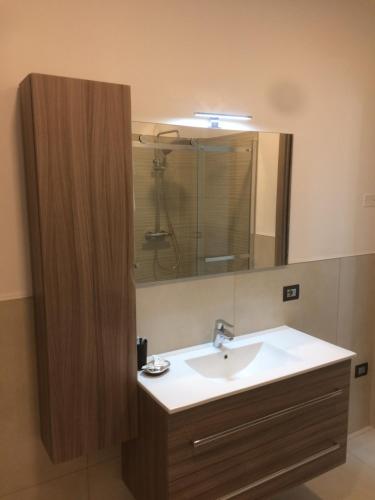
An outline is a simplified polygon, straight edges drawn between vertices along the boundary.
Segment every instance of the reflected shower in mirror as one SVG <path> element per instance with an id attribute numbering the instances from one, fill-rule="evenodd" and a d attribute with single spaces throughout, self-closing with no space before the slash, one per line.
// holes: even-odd
<path id="1" fill-rule="evenodd" d="M 290 179 L 292 136 L 288 134 L 249 131 L 243 132 L 149 123 L 133 122 L 133 155 L 135 206 L 135 233 L 136 281 L 149 282 L 203 275 L 265 268 L 287 264 Z"/>

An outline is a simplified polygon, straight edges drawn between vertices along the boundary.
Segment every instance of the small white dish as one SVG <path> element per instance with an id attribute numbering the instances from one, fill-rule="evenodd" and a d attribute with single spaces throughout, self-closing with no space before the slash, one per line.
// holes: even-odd
<path id="1" fill-rule="evenodd" d="M 156 375 L 160 375 L 168 370 L 169 370 L 170 365 L 169 361 L 158 356 L 153 356 L 151 360 L 147 364 L 142 367 L 143 372 L 149 375 L 155 376 Z"/>

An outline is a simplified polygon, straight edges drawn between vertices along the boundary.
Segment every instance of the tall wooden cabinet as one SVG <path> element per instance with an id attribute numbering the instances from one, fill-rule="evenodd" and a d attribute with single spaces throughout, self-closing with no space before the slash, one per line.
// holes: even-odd
<path id="1" fill-rule="evenodd" d="M 135 292 L 133 277 L 133 205 L 131 153 L 130 91 L 128 86 L 31 73 L 20 85 L 32 260 L 35 307 L 42 439 L 52 460 L 59 462 L 135 437 L 136 429 L 136 365 Z"/>

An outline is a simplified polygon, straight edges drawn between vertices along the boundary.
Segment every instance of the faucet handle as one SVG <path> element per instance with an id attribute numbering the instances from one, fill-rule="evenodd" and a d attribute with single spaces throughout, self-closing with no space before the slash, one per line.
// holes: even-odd
<path id="1" fill-rule="evenodd" d="M 225 329 L 225 327 L 232 328 L 234 327 L 234 325 L 230 323 L 223 319 L 217 319 L 215 322 L 215 328 L 219 330 L 224 331 Z"/>

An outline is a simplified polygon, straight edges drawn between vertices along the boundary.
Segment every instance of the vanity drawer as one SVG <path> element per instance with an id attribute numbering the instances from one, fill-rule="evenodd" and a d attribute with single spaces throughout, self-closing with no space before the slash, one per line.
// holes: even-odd
<path id="1" fill-rule="evenodd" d="M 350 362 L 345 362 L 336 365 L 330 366 L 295 377 L 219 400 L 179 413 L 170 416 L 168 420 L 168 449 L 171 465 L 179 463 L 212 449 L 231 444 L 237 440 L 242 440 L 244 436 L 252 435 L 269 427 L 275 432 L 278 424 L 298 418 L 305 413 L 309 415 L 317 411 L 317 419 L 321 418 L 327 412 L 335 412 L 336 407 L 339 414 L 348 402 Z"/>
<path id="2" fill-rule="evenodd" d="M 347 414 L 349 387 L 348 364 L 344 363 L 273 384 L 271 395 L 269 386 L 194 409 L 181 415 L 172 416 L 168 436 L 168 454 L 169 460 L 168 475 L 170 499 L 213 499 L 232 491 L 251 485 L 244 498 L 254 498 L 248 493 L 268 489 L 271 483 L 284 481 L 302 471 L 323 466 L 329 468 L 343 462 L 346 454 Z"/>
<path id="3" fill-rule="evenodd" d="M 340 457 L 345 457 L 347 422 L 346 403 L 311 409 L 295 413 L 292 417 L 285 416 L 278 421 L 269 422 L 237 433 L 235 438 L 224 442 L 216 441 L 216 446 L 206 449 L 202 447 L 193 451 L 191 458 L 172 464 L 172 457 L 170 454 L 169 475 L 169 490 L 172 499 L 211 499 L 238 488 L 258 481 L 288 467 L 295 466 L 323 453 L 324 458 L 329 455 L 335 461 Z"/>
<path id="4" fill-rule="evenodd" d="M 263 471 L 259 471 L 251 476 L 246 472 L 240 472 L 236 476 L 226 477 L 220 485 L 219 475 L 212 477 L 210 481 L 212 488 L 208 490 L 204 484 L 200 483 L 201 491 L 198 490 L 196 482 L 192 482 L 186 490 L 177 494 L 171 492 L 169 498 L 175 500 L 179 499 L 190 500 L 254 500 L 267 499 L 279 492 L 305 482 L 335 467 L 345 463 L 346 455 L 346 450 L 337 443 L 320 447 L 319 451 L 308 449 L 292 456 L 285 456 L 281 467 L 275 467 L 275 472 L 267 474 Z"/>
<path id="5" fill-rule="evenodd" d="M 350 360 L 310 372 L 208 403 L 170 415 L 141 388 L 139 396 L 140 434 L 138 439 L 123 445 L 123 472 L 125 481 L 137 500 L 203 500 L 256 499 L 266 498 L 281 490 L 304 482 L 319 474 L 345 462 L 346 453 Z"/>

